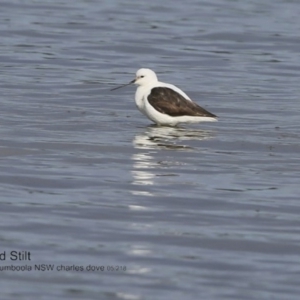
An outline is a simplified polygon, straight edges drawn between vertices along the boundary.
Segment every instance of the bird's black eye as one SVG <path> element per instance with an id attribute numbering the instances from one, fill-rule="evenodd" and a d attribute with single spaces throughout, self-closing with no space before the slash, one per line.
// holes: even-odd
<path id="1" fill-rule="evenodd" d="M 144 78 L 144 75 L 141 75 L 143 76 L 139 76 L 142 78 Z"/>

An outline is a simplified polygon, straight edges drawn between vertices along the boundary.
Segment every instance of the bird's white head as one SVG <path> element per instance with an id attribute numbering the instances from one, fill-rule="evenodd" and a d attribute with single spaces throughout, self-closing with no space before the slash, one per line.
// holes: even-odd
<path id="1" fill-rule="evenodd" d="M 150 69 L 142 68 L 143 69 L 139 69 L 136 73 L 136 77 L 134 81 L 134 84 L 141 86 L 147 85 L 151 83 L 157 82 L 158 80 L 156 75 L 155 72 Z"/>
<path id="2" fill-rule="evenodd" d="M 156 83 L 158 80 L 156 75 L 154 71 L 150 70 L 151 69 L 141 68 L 143 69 L 139 69 L 136 73 L 136 78 L 128 83 L 129 84 L 124 84 L 115 88 L 111 89 L 112 91 L 129 85 L 134 83 L 135 84 L 141 86 L 145 86 L 149 84 Z"/>

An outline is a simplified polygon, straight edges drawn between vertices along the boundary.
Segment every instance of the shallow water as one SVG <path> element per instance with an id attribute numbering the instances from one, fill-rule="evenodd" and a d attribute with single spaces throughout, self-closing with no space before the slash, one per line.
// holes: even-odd
<path id="1" fill-rule="evenodd" d="M 298 299 L 300 291 L 300 228 L 299 179 L 300 175 L 299 116 L 299 86 L 300 64 L 299 23 L 300 2 L 294 1 L 219 1 L 192 1 L 181 3 L 154 1 L 150 3 L 126 4 L 121 1 L 15 1 L 1 2 L 0 76 L 1 80 L 0 147 L 0 242 L 0 254 L 6 251 L 6 259 L 0 262 L 1 299 L 174 299 Z M 155 127 L 136 110 L 133 99 L 134 87 L 111 92 L 110 88 L 130 81 L 139 67 L 150 67 L 156 71 L 160 80 L 176 84 L 202 106 L 219 116 L 219 122 L 170 128 Z M 26 251 L 31 253 L 31 260 L 12 261 L 8 258 L 11 251 Z M 34 265 L 54 264 L 54 271 L 37 271 Z M 31 271 L 3 270 L 4 266 L 27 266 Z M 85 269 L 90 266 L 104 266 L 105 271 Z"/>

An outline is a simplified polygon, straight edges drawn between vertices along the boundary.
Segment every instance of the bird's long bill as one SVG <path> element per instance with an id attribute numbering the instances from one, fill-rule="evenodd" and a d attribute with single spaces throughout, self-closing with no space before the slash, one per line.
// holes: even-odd
<path id="1" fill-rule="evenodd" d="M 127 84 L 122 85 L 112 89 L 110 90 L 113 91 L 118 89 L 129 85 L 134 83 L 135 81 L 135 79 L 133 80 Z"/>

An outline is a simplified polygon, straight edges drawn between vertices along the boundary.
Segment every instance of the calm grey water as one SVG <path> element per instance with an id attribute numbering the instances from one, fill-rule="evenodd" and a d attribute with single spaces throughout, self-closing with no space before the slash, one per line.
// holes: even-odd
<path id="1" fill-rule="evenodd" d="M 0 285 L 0 299 L 130 299 L 135 300 L 176 299 L 298 300 L 300 292 L 300 216 L 299 188 L 300 168 L 299 84 L 300 68 L 300 1 L 272 0 L 231 1 L 212 0 L 129 2 L 120 1 L 14 0 L 1 2 L 0 76 L 1 88 L 0 131 Z M 136 70 L 141 67 L 149 67 L 156 71 L 160 80 L 176 84 L 201 105 L 219 116 L 219 122 L 170 128 L 155 127 L 136 110 L 134 102 L 134 86 L 111 92 L 111 88 L 133 79 Z M 11 260 L 10 251 L 30 252 L 32 260 Z M 41 264 L 54 266 L 54 270 L 42 271 L 35 268 Z M 105 268 L 90 270 L 89 266 Z"/>

